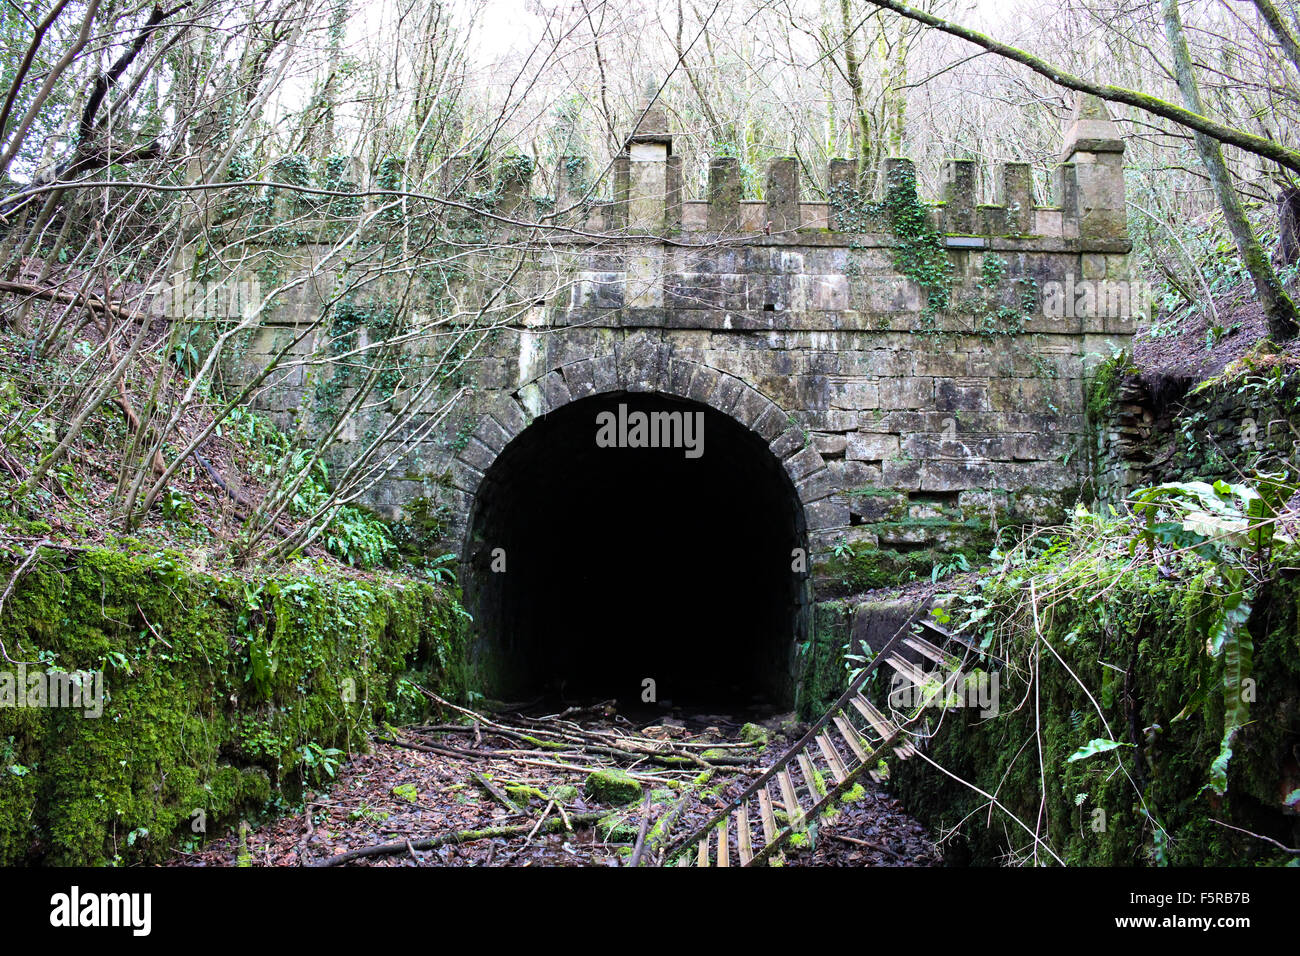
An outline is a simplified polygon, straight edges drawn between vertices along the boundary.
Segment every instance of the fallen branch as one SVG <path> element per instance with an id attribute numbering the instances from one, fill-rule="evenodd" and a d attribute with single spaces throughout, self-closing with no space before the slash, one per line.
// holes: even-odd
<path id="1" fill-rule="evenodd" d="M 869 848 L 885 854 L 892 858 L 901 862 L 906 860 L 904 856 L 882 845 L 867 840 L 836 834 L 827 834 L 830 838 L 844 842 Z"/>
<path id="2" fill-rule="evenodd" d="M 490 754 L 483 754 L 446 747 L 424 744 L 418 744 L 404 741 L 391 737 L 376 736 L 375 741 L 415 751 L 431 753 L 454 758 L 478 759 L 490 756 Z"/>
<path id="3" fill-rule="evenodd" d="M 550 718 L 544 720 L 525 718 L 533 727 L 516 729 L 494 721 L 479 713 L 452 703 L 425 688 L 417 686 L 418 690 L 437 703 L 463 714 L 492 733 L 537 747 L 541 738 L 555 738 L 556 742 L 574 745 L 583 750 L 633 760 L 647 759 L 668 767 L 688 765 L 706 769 L 714 765 L 739 766 L 754 766 L 758 761 L 756 757 L 719 756 L 704 758 L 686 749 L 678 749 L 672 744 L 647 738 L 615 736 L 577 728 L 567 729 L 538 726 L 558 719 Z M 698 744 L 706 749 L 712 745 Z M 537 749 L 547 750 L 544 745 Z"/>
<path id="4" fill-rule="evenodd" d="M 452 832 L 416 841 L 405 840 L 398 842 L 375 845 L 342 853 L 309 865 L 314 868 L 339 866 L 354 860 L 409 852 L 413 850 L 421 851 L 433 849 L 446 845 L 453 845 L 500 837 L 509 837 L 527 834 L 531 830 L 538 829 L 545 834 L 564 828 L 564 820 L 555 816 L 539 828 L 531 823 Z M 573 824 L 584 825 L 593 823 L 605 815 L 602 811 L 571 815 L 570 820 Z"/>
<path id="5" fill-rule="evenodd" d="M 68 292 L 61 289 L 41 286 L 19 281 L 0 280 L 0 293 L 8 293 L 19 296 L 25 296 L 68 305 L 82 305 L 91 310 L 114 315 L 127 320 L 151 318 L 147 313 L 129 309 L 105 301 L 100 297 L 78 292 Z"/>
<path id="6" fill-rule="evenodd" d="M 641 822 L 631 858 L 628 865 L 634 868 L 639 865 L 644 850 L 651 812 L 651 794 L 647 791 L 643 801 Z"/>
<path id="7" fill-rule="evenodd" d="M 249 500 L 238 491 L 229 485 L 206 457 L 196 451 L 191 454 L 198 463 L 211 481 L 233 501 L 243 509 L 252 510 L 254 506 Z"/>
<path id="8" fill-rule="evenodd" d="M 478 772 L 473 772 L 471 775 L 476 784 L 487 793 L 490 797 L 503 806 L 512 814 L 518 814 L 522 811 L 507 795 L 494 785 L 488 779 Z"/>

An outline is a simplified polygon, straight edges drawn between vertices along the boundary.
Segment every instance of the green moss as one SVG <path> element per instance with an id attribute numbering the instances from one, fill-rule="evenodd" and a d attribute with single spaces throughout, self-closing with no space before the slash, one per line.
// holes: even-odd
<path id="1" fill-rule="evenodd" d="M 1088 419 L 1095 424 L 1105 421 L 1108 417 L 1118 391 L 1125 377 L 1138 371 L 1126 352 L 1120 352 L 1099 364 L 1094 372 L 1088 389 L 1087 412 Z"/>
<path id="2" fill-rule="evenodd" d="M 859 802 L 865 798 L 867 792 L 861 783 L 855 783 L 851 788 L 843 793 L 839 798 L 841 803 L 846 804 L 851 804 Z"/>
<path id="3" fill-rule="evenodd" d="M 537 786 L 518 784 L 510 784 L 505 787 L 505 794 L 517 803 L 526 804 L 535 799 L 546 801 L 551 798 Z"/>
<path id="4" fill-rule="evenodd" d="M 1244 727 L 1234 746 L 1226 797 L 1216 797 L 1205 785 L 1223 733 L 1223 661 L 1206 654 L 1203 625 L 1217 602 L 1207 575 L 1170 574 L 1147 563 L 1118 571 L 1107 586 L 1105 602 L 1061 602 L 1041 622 L 1041 639 L 1032 627 L 1010 625 L 1008 608 L 1023 603 L 1023 582 L 1060 572 L 1046 555 L 1004 582 L 993 581 L 984 592 L 996 613 L 984 623 L 999 634 L 998 654 L 1005 660 L 1024 663 L 1044 639 L 1071 670 L 1046 659 L 1037 670 L 1001 668 L 1001 715 L 986 721 L 973 709 L 950 710 L 927 746 L 931 757 L 948 771 L 991 793 L 1022 820 L 1043 819 L 1045 837 L 1069 865 L 1124 866 L 1157 863 L 1203 866 L 1286 862 L 1266 844 L 1213 824 L 1211 818 L 1286 841 L 1294 839 L 1293 824 L 1279 805 L 1283 768 L 1300 735 L 1300 580 L 1284 577 L 1263 587 L 1247 625 L 1254 645 L 1255 714 L 1269 715 Z M 912 760 L 892 767 L 892 784 L 910 810 L 937 831 L 961 824 L 962 835 L 949 842 L 977 863 L 991 864 L 1003 858 L 1016 825 L 995 811 L 992 826 L 973 822 L 987 800 Z M 1112 734 L 1130 745 L 1111 756 L 1069 762 L 1068 757 L 1086 741 Z M 1037 747 L 1024 748 L 1024 742 L 1040 740 L 1048 784 L 1044 805 Z M 1009 706 L 1027 697 L 1041 702 L 1041 708 Z M 1039 673 L 1039 687 L 1026 683 L 1030 672 Z M 1169 836 L 1157 841 L 1155 819 Z M 1073 674 L 1092 690 L 1091 700 Z M 1104 727 L 1093 699 L 1106 715 Z"/>
<path id="5" fill-rule="evenodd" d="M 740 728 L 739 735 L 741 741 L 747 743 L 755 745 L 766 746 L 769 742 L 770 736 L 766 728 L 760 725 L 753 723 L 746 723 Z"/>
<path id="6" fill-rule="evenodd" d="M 617 769 L 603 769 L 590 773 L 584 784 L 584 793 L 598 802 L 620 805 L 632 802 L 641 796 L 641 785 L 624 771 Z"/>
<path id="7" fill-rule="evenodd" d="M 403 801 L 410 803 L 416 803 L 419 798 L 419 793 L 417 787 L 413 784 L 408 783 L 394 786 L 391 791 L 392 795 Z"/>
<path id="8" fill-rule="evenodd" d="M 548 793 L 548 797 L 560 803 L 567 804 L 572 803 L 578 798 L 578 789 L 572 785 L 564 784 L 552 786 Z"/>
<path id="9" fill-rule="evenodd" d="M 7 600 L 0 638 L 14 659 L 44 661 L 53 668 L 103 671 L 106 698 L 101 718 L 66 709 L 0 708 L 0 743 L 6 766 L 23 767 L 26 773 L 0 772 L 0 863 L 44 862 L 72 865 L 160 861 L 177 843 L 216 832 L 248 813 L 291 803 L 304 783 L 327 783 L 344 752 L 364 747 L 368 730 L 380 718 L 398 719 L 420 705 L 401 678 L 414 669 L 416 680 L 462 696 L 469 679 L 463 628 L 449 598 L 430 585 L 363 582 L 327 575 L 284 575 L 251 581 L 190 571 L 175 554 L 90 550 L 79 552 L 43 551 Z"/>
<path id="10" fill-rule="evenodd" d="M 856 551 L 835 555 L 815 566 L 814 574 L 820 585 L 818 592 L 835 596 L 854 594 L 928 577 L 934 565 L 944 559 L 943 553 L 927 549 L 907 552 L 884 548 L 864 548 Z"/>
<path id="11" fill-rule="evenodd" d="M 603 817 L 597 821 L 597 829 L 604 841 L 612 843 L 621 842 L 629 843 L 635 841 L 639 832 L 639 824 L 634 824 L 624 814 L 615 812 Z"/>
<path id="12" fill-rule="evenodd" d="M 853 604 L 843 601 L 822 601 L 813 606 L 812 634 L 808 642 L 801 646 L 797 666 L 798 677 L 796 682 L 795 711 L 805 719 L 810 719 L 820 715 L 839 694 L 845 672 L 843 655 L 852 624 Z"/>

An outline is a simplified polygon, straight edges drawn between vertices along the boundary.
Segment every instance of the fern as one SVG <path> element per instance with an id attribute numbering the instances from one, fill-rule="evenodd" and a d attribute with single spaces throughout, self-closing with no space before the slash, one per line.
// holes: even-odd
<path id="1" fill-rule="evenodd" d="M 1224 730 L 1219 753 L 1210 766 L 1210 788 L 1221 797 L 1228 790 L 1227 768 L 1232 755 L 1232 747 L 1238 733 L 1249 721 L 1250 700 L 1246 692 L 1252 671 L 1253 655 L 1253 643 L 1245 624 L 1251 614 L 1250 591 L 1238 590 L 1228 595 L 1211 628 L 1208 649 L 1212 655 L 1223 659 Z"/>

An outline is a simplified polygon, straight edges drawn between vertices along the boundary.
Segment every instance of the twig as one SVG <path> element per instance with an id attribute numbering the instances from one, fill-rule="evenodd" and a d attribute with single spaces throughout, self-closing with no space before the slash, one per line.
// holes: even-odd
<path id="1" fill-rule="evenodd" d="M 546 819 L 555 805 L 555 800 L 551 799 L 547 804 L 541 816 L 529 832 L 525 841 L 525 847 L 530 844 L 533 837 Z"/>
<path id="2" fill-rule="evenodd" d="M 648 791 L 644 797 L 639 831 L 632 855 L 628 865 L 633 868 L 639 866 L 644 849 L 648 828 L 651 810 L 651 795 Z"/>
<path id="3" fill-rule="evenodd" d="M 489 755 L 445 747 L 432 745 L 411 743 L 390 737 L 376 736 L 376 741 L 403 748 L 457 758 L 480 759 Z"/>
<path id="4" fill-rule="evenodd" d="M 832 839 L 838 840 L 852 844 L 859 845 L 881 852 L 900 862 L 904 862 L 906 858 L 900 854 L 882 845 L 867 840 L 836 834 L 826 834 Z"/>
<path id="5" fill-rule="evenodd" d="M 173 645 L 169 643 L 166 639 L 162 637 L 149 621 L 138 602 L 136 602 L 137 610 L 150 632 L 162 643 L 169 649 L 173 649 Z"/>
<path id="6" fill-rule="evenodd" d="M 477 772 L 472 772 L 471 776 L 478 786 L 484 790 L 490 797 L 502 805 L 512 814 L 519 814 L 521 810 L 508 796 L 481 774 Z"/>
<path id="7" fill-rule="evenodd" d="M 1291 848 L 1270 837 L 1252 832 L 1226 823 L 1214 818 L 1210 818 L 1211 822 L 1226 828 L 1252 837 L 1272 844 L 1282 851 L 1289 854 L 1300 856 L 1300 849 Z"/>
<path id="8" fill-rule="evenodd" d="M 302 839 L 295 845 L 294 850 L 300 857 L 314 836 L 314 824 L 312 808 L 318 804 L 306 803 L 304 815 L 306 826 L 306 832 Z"/>
<path id="9" fill-rule="evenodd" d="M 416 850 L 424 851 L 451 844 L 458 844 L 499 837 L 518 836 L 528 831 L 529 824 L 522 824 L 474 830 L 458 831 L 416 841 L 405 840 L 398 842 L 376 845 L 345 852 L 313 864 L 312 867 L 329 867 L 338 866 L 359 859 L 388 855 Z M 572 822 L 581 825 L 593 823 L 602 817 L 603 813 L 593 812 L 573 815 Z M 558 817 L 544 825 L 540 822 L 533 826 L 534 831 L 540 827 L 544 833 L 563 828 L 563 821 Z"/>

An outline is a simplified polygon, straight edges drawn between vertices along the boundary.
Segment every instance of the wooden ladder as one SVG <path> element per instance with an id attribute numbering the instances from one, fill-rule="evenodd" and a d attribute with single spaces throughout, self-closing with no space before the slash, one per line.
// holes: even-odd
<path id="1" fill-rule="evenodd" d="M 864 773 L 879 782 L 884 778 L 878 769 L 882 755 L 890 750 L 901 760 L 916 754 L 913 729 L 921 723 L 927 705 L 937 696 L 948 693 L 961 674 L 962 658 L 945 650 L 943 645 L 954 643 L 966 653 L 976 650 L 931 621 L 915 621 L 929 603 L 925 600 L 809 731 L 762 773 L 756 781 L 701 826 L 673 842 L 661 859 L 673 866 L 754 866 L 776 862 L 784 846 L 796 835 L 810 831 Z M 892 710 L 888 714 L 870 701 L 862 691 L 873 672 L 883 663 L 913 687 L 912 705 L 902 713 Z"/>

